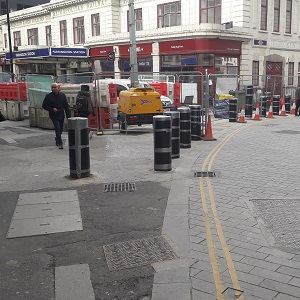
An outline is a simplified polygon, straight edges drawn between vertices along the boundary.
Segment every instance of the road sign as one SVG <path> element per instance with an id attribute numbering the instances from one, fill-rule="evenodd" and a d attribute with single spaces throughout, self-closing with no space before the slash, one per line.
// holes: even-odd
<path id="1" fill-rule="evenodd" d="M 108 60 L 115 60 L 115 53 L 113 52 L 108 52 L 107 56 L 108 58 Z"/>

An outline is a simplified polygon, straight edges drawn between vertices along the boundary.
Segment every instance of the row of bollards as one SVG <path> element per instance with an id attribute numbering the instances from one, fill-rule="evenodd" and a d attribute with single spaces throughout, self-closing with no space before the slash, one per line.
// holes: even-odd
<path id="1" fill-rule="evenodd" d="M 164 113 L 164 115 L 158 115 L 153 117 L 154 141 L 154 171 L 170 171 L 172 168 L 172 158 L 180 158 L 180 148 L 191 148 L 191 140 L 201 140 L 201 105 L 192 105 L 189 107 L 178 107 L 177 111 L 169 111 Z"/>

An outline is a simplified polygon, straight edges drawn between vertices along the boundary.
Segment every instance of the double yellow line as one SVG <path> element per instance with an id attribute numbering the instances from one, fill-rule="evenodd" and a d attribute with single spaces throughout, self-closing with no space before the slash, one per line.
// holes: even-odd
<path id="1" fill-rule="evenodd" d="M 207 201 L 204 186 L 204 177 L 200 177 L 199 181 L 202 204 L 205 221 L 206 233 L 209 256 L 212 268 L 216 288 L 217 300 L 225 300 L 224 290 L 225 290 L 221 277 L 221 274 L 218 262 L 218 256 L 215 249 L 212 233 L 212 222 L 214 222 L 218 237 L 219 238 L 226 261 L 236 297 L 240 300 L 245 300 L 241 290 L 238 279 L 229 249 L 227 245 L 226 241 L 218 215 L 214 198 L 213 189 L 209 177 L 205 177 L 206 183 L 207 185 L 209 202 Z M 202 172 L 209 172 L 216 157 L 219 152 L 229 140 L 241 131 L 255 124 L 254 123 L 238 128 L 221 141 L 208 155 L 202 165 Z M 214 219 L 209 218 L 211 213 Z"/>

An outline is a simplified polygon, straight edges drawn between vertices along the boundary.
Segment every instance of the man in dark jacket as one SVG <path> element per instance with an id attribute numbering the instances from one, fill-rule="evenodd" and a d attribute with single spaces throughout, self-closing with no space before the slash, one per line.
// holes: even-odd
<path id="1" fill-rule="evenodd" d="M 56 144 L 59 148 L 59 149 L 63 149 L 63 143 L 61 137 L 63 129 L 64 119 L 64 112 L 69 119 L 71 116 L 70 111 L 66 96 L 63 92 L 59 92 L 59 87 L 57 83 L 53 83 L 51 86 L 52 92 L 46 95 L 44 100 L 43 103 L 42 108 L 48 111 L 49 112 L 49 116 L 54 126 L 56 137 L 55 136 Z"/>
<path id="2" fill-rule="evenodd" d="M 299 87 L 297 87 L 295 92 L 296 106 L 295 116 L 296 116 L 300 113 L 298 111 L 300 107 L 300 85 L 297 86 Z"/>
<path id="3" fill-rule="evenodd" d="M 76 99 L 76 103 L 77 115 L 80 117 L 85 117 L 87 118 L 90 114 L 94 114 L 93 110 L 93 106 L 91 98 L 89 89 L 89 85 L 83 84 L 82 86 L 81 84 L 81 89 L 78 93 Z"/>

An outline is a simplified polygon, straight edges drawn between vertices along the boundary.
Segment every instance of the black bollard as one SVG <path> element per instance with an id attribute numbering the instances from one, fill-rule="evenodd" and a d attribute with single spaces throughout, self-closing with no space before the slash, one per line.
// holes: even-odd
<path id="1" fill-rule="evenodd" d="M 280 95 L 274 95 L 273 98 L 273 115 L 279 115 L 279 111 L 280 99 Z"/>
<path id="2" fill-rule="evenodd" d="M 178 107 L 178 109 L 177 109 L 180 113 L 180 148 L 191 148 L 191 119 L 190 108 L 186 107 Z"/>
<path id="3" fill-rule="evenodd" d="M 285 95 L 285 107 L 286 113 L 290 113 L 291 107 L 291 95 Z"/>
<path id="4" fill-rule="evenodd" d="M 80 117 L 73 117 L 68 119 L 68 129 L 69 151 L 70 177 L 75 178 L 82 178 L 90 176 L 90 165 L 89 142 L 89 136 L 88 119 Z"/>
<path id="5" fill-rule="evenodd" d="M 229 98 L 229 122 L 237 122 L 238 113 L 237 110 L 237 98 Z"/>
<path id="6" fill-rule="evenodd" d="M 253 108 L 253 85 L 248 85 L 246 88 L 246 95 L 245 112 L 245 116 L 251 118 L 252 118 Z"/>
<path id="7" fill-rule="evenodd" d="M 191 117 L 191 140 L 193 141 L 197 141 L 201 140 L 201 105 L 189 105 Z"/>
<path id="8" fill-rule="evenodd" d="M 171 118 L 172 138 L 172 159 L 175 158 L 179 158 L 180 156 L 180 113 L 177 111 L 168 111 L 164 112 L 164 115 L 170 116 Z"/>
<path id="9" fill-rule="evenodd" d="M 154 171 L 170 171 L 172 168 L 172 151 L 171 134 L 172 136 L 171 127 L 171 117 L 164 115 L 157 115 L 153 117 L 154 141 Z"/>
<path id="10" fill-rule="evenodd" d="M 260 96 L 261 104 L 261 113 L 262 117 L 266 117 L 267 115 L 267 96 Z"/>

